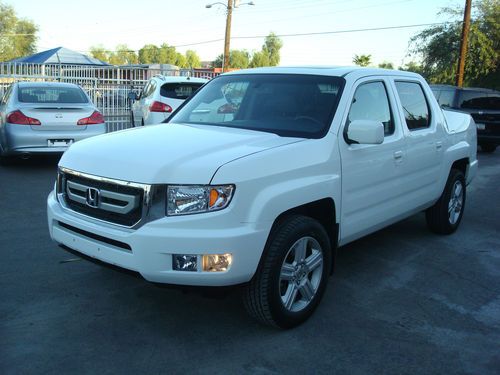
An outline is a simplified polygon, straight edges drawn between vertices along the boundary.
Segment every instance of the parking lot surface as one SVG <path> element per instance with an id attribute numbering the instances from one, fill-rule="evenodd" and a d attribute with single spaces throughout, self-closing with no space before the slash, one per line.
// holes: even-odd
<path id="1" fill-rule="evenodd" d="M 444 237 L 431 234 L 426 228 L 424 215 L 420 214 L 339 249 L 336 273 L 330 280 L 324 299 L 310 320 L 293 330 L 282 331 L 261 326 L 247 316 L 236 292 L 224 298 L 208 298 L 198 294 L 157 287 L 137 277 L 84 260 L 61 249 L 50 240 L 47 229 L 45 200 L 54 183 L 58 158 L 23 161 L 0 169 L 0 374 L 48 374 L 52 373 L 127 374 L 207 373 L 250 374 L 312 373 L 343 374 L 500 374 L 500 153 L 479 154 L 480 167 L 478 177 L 469 188 L 464 218 L 456 234 Z"/>

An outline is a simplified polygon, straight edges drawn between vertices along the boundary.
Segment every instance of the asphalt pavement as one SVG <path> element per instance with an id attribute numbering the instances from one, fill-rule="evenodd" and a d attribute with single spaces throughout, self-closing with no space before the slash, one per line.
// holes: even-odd
<path id="1" fill-rule="evenodd" d="M 324 299 L 311 319 L 293 330 L 283 331 L 261 326 L 247 316 L 238 294 L 234 292 L 223 298 L 208 297 L 155 286 L 137 277 L 90 262 L 63 250 L 50 240 L 47 229 L 45 200 L 54 183 L 58 158 L 51 158 L 23 161 L 8 167 L 0 167 L 0 374 L 175 374 L 179 373 L 266 374 L 500 374 L 500 149 L 493 154 L 479 154 L 479 174 L 469 189 L 464 218 L 458 231 L 452 236 L 433 235 L 426 228 L 424 215 L 420 214 L 339 249 L 336 273 L 330 280 Z"/>

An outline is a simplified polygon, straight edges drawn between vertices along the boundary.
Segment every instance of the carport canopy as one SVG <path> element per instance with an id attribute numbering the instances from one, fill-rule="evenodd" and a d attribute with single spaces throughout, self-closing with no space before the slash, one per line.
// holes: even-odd
<path id="1" fill-rule="evenodd" d="M 100 60 L 72 50 L 62 47 L 59 47 L 44 51 L 28 56 L 11 60 L 8 63 L 21 63 L 44 64 L 53 64 L 76 65 L 101 66 L 109 66 L 109 64 Z"/>

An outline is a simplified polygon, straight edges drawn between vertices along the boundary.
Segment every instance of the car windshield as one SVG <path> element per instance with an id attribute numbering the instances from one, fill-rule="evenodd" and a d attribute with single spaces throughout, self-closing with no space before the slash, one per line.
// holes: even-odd
<path id="1" fill-rule="evenodd" d="M 475 91 L 463 91 L 461 94 L 459 107 L 465 109 L 473 109 L 496 110 L 500 110 L 500 93 L 485 92 Z"/>
<path id="2" fill-rule="evenodd" d="M 184 123 L 231 127 L 270 132 L 283 136 L 311 138 L 319 138 L 325 135 L 328 130 L 337 106 L 345 80 L 339 77 L 290 74 L 240 74 L 223 76 L 213 79 L 198 92 L 170 119 L 169 123 Z"/>
<path id="3" fill-rule="evenodd" d="M 80 103 L 78 104 L 88 103 L 88 98 L 80 88 L 76 87 L 71 87 L 39 86 L 27 86 L 25 87 L 20 87 L 18 91 L 18 101 L 25 103 Z"/>

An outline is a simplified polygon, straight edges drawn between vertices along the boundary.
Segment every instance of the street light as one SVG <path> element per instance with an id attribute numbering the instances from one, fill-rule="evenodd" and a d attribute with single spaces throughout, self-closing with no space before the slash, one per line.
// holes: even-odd
<path id="1" fill-rule="evenodd" d="M 253 1 L 245 3 L 240 3 L 240 0 L 228 0 L 227 5 L 221 2 L 216 2 L 209 4 L 204 7 L 211 8 L 215 5 L 221 5 L 225 7 L 227 12 L 226 24 L 225 37 L 224 49 L 222 69 L 223 72 L 227 71 L 229 64 L 230 35 L 231 27 L 232 10 L 242 5 L 255 5 Z"/>

